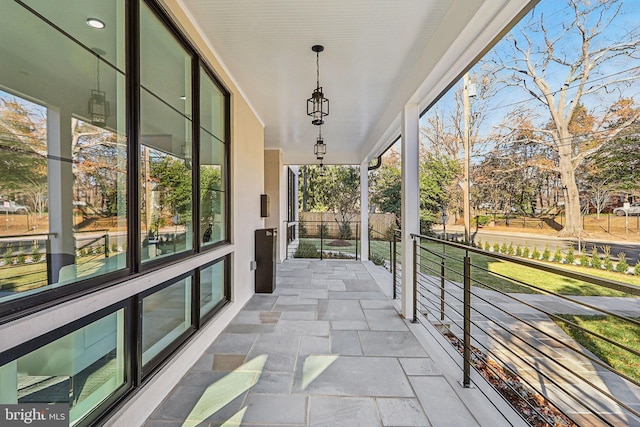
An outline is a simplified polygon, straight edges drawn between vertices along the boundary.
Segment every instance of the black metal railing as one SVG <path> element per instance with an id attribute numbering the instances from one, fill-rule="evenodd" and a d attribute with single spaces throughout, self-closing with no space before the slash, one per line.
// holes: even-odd
<path id="1" fill-rule="evenodd" d="M 640 422 L 640 287 L 587 275 L 541 262 L 482 250 L 421 235 L 413 235 L 414 288 L 414 321 L 424 324 L 461 367 L 463 386 L 469 387 L 474 380 L 470 372 L 474 369 L 498 390 L 531 425 L 634 425 Z"/>
<path id="2" fill-rule="evenodd" d="M 52 253 L 52 238 L 58 237 L 58 233 L 42 233 L 38 234 L 25 234 L 0 236 L 0 290 L 9 293 L 23 292 L 54 283 L 54 273 L 51 269 L 50 257 Z M 75 254 L 75 263 L 80 271 L 95 269 L 95 261 L 99 261 L 110 256 L 114 250 L 110 243 L 109 230 L 106 229 L 74 232 Z"/>
<path id="3" fill-rule="evenodd" d="M 344 222 L 332 221 L 297 221 L 297 238 L 287 243 L 286 258 L 344 259 L 359 259 L 361 250 L 360 245 L 360 222 L 356 221 L 348 221 Z M 285 226 L 288 230 L 291 223 L 285 221 Z"/>

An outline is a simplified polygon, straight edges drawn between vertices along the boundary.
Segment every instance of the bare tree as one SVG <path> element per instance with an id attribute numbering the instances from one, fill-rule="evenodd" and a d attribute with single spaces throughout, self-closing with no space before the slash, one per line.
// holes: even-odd
<path id="1" fill-rule="evenodd" d="M 542 108 L 547 118 L 534 130 L 537 142 L 551 148 L 555 155 L 553 169 L 559 174 L 565 194 L 566 224 L 560 235 L 577 236 L 583 232 L 580 214 L 580 198 L 575 171 L 590 157 L 640 117 L 640 110 L 631 107 L 632 102 L 623 90 L 628 88 L 636 77 L 640 42 L 637 27 L 628 31 L 620 28 L 622 0 L 589 2 L 576 0 L 567 0 L 572 19 L 558 23 L 557 15 L 548 17 L 534 10 L 529 22 L 519 31 L 508 36 L 508 49 L 498 50 L 490 60 L 495 66 L 495 72 L 504 75 L 506 88 L 517 87 Z M 591 122 L 579 118 L 580 113 L 596 118 Z M 540 109 L 531 108 L 532 115 L 541 114 Z M 589 110 L 584 107 L 587 99 L 591 100 Z"/>

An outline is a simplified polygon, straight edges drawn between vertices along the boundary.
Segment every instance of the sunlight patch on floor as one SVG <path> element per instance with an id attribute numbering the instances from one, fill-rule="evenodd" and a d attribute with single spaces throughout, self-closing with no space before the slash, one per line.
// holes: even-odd
<path id="1" fill-rule="evenodd" d="M 256 357 L 209 386 L 204 392 L 181 427 L 195 427 L 224 407 L 256 384 L 260 376 L 269 355 L 264 354 Z M 241 421 L 245 411 L 243 409 L 227 421 L 230 422 L 238 416 Z M 228 426 L 238 425 L 233 423 Z"/>
<path id="2" fill-rule="evenodd" d="M 336 360 L 340 356 L 334 355 L 310 355 L 304 360 L 303 369 L 302 390 L 306 389 L 310 384 Z"/>

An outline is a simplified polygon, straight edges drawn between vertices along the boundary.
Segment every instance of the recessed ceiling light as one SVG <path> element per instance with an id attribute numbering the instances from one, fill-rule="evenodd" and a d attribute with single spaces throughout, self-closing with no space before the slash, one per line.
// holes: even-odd
<path id="1" fill-rule="evenodd" d="M 105 27 L 105 23 L 102 21 L 96 18 L 88 18 L 86 21 L 87 25 L 88 25 L 93 28 L 100 29 L 106 28 Z"/>
<path id="2" fill-rule="evenodd" d="M 186 100 L 188 98 L 184 95 L 179 97 L 181 98 L 179 99 L 183 100 Z"/>

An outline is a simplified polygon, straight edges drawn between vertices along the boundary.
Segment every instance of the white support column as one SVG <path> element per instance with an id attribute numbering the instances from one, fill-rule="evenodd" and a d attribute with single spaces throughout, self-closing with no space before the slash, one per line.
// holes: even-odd
<path id="1" fill-rule="evenodd" d="M 402 315 L 406 318 L 413 318 L 413 250 L 411 234 L 419 234 L 419 112 L 417 104 L 406 104 L 402 113 L 402 135 L 401 154 L 402 176 L 401 191 L 402 265 Z"/>
<path id="2" fill-rule="evenodd" d="M 369 252 L 368 213 L 369 209 L 368 196 L 369 192 L 368 185 L 368 162 L 363 162 L 360 166 L 360 179 L 361 201 L 361 215 L 360 225 L 361 247 L 361 260 L 365 261 L 369 260 Z"/>
<path id="3" fill-rule="evenodd" d="M 70 113 L 52 108 L 47 108 L 47 148 L 49 156 L 48 165 L 48 187 L 49 231 L 53 235 L 49 237 L 48 272 L 50 283 L 57 283 L 60 279 L 60 270 L 66 266 L 71 266 L 75 264 L 75 241 L 73 231 L 73 191 L 74 177 L 72 167 L 73 154 L 72 149 L 72 118 Z M 71 279 L 75 274 L 75 269 L 71 267 L 71 271 L 66 271 L 64 279 Z"/>

